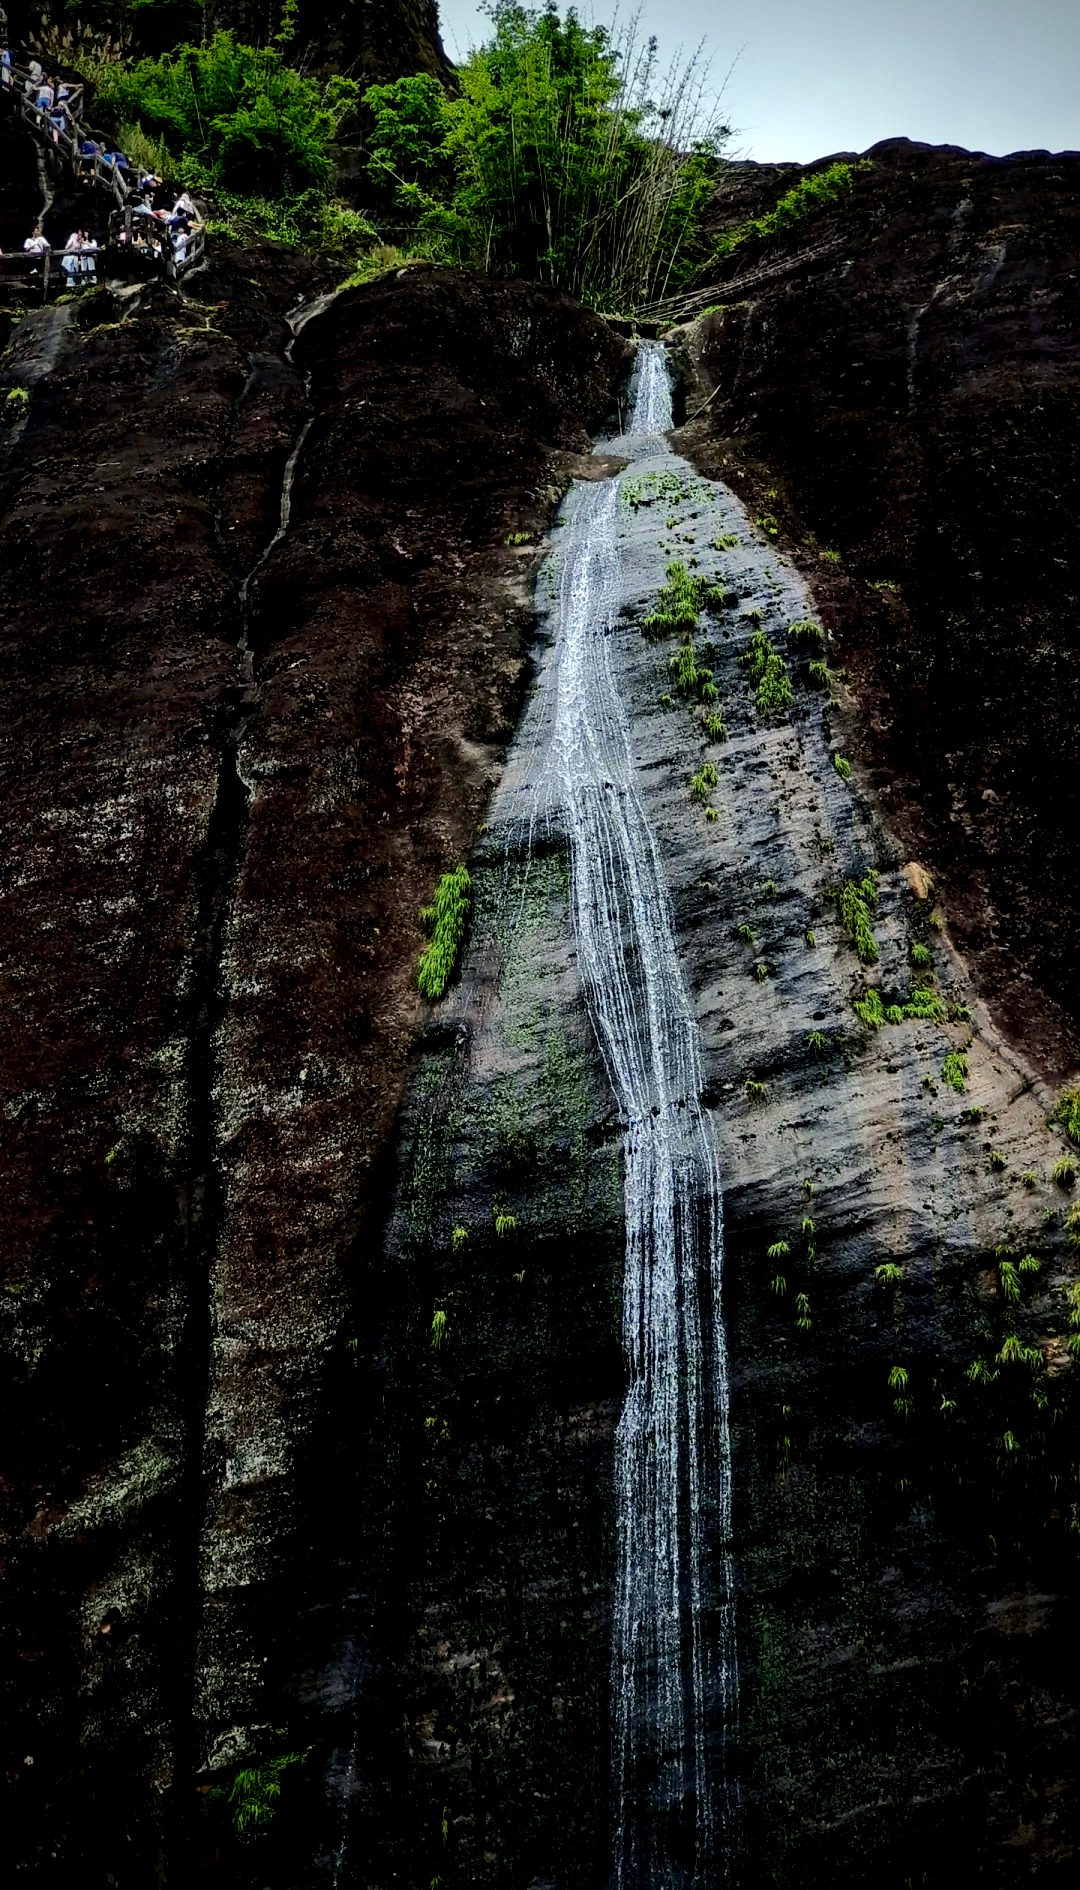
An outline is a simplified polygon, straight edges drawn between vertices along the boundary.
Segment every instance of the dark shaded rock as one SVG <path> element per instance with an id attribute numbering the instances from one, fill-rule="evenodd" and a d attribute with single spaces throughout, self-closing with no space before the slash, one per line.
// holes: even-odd
<path id="1" fill-rule="evenodd" d="M 896 139 L 872 148 L 872 167 L 836 205 L 773 240 L 747 242 L 710 276 L 703 298 L 720 306 L 687 335 L 707 409 L 684 444 L 698 464 L 730 480 L 798 551 L 856 682 L 865 727 L 858 741 L 908 854 L 929 863 L 941 883 L 951 923 L 1004 1027 L 1059 1075 L 1079 1061 L 1075 803 L 1077 774 L 1076 514 L 1080 313 L 1074 286 L 1080 254 L 1080 155 L 1029 153 L 998 159 Z"/>

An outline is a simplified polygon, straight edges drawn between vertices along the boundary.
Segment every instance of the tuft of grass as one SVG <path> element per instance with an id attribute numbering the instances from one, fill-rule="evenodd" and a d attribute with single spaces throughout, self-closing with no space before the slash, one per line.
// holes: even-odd
<path id="1" fill-rule="evenodd" d="M 746 650 L 738 660 L 748 668 L 750 680 L 755 692 L 755 705 L 759 714 L 764 717 L 785 715 L 792 705 L 793 692 L 785 663 L 761 629 L 755 629 L 751 636 Z"/>
<path id="2" fill-rule="evenodd" d="M 738 926 L 736 934 L 737 939 L 742 943 L 750 944 L 754 942 L 755 936 L 753 929 L 748 923 L 744 922 Z"/>
<path id="3" fill-rule="evenodd" d="M 431 903 L 420 910 L 420 923 L 430 935 L 430 942 L 420 958 L 417 971 L 417 985 L 423 996 L 433 1001 L 442 998 L 456 967 L 471 904 L 471 879 L 466 867 L 462 865 L 440 877 Z"/>
<path id="4" fill-rule="evenodd" d="M 446 1311 L 437 1308 L 433 1314 L 431 1328 L 430 1341 L 432 1350 L 438 1351 L 448 1339 L 448 1324 Z"/>
<path id="5" fill-rule="evenodd" d="M 807 1042 L 810 1052 L 816 1056 L 824 1055 L 827 1050 L 827 1039 L 824 1033 L 816 1029 L 808 1033 Z"/>
<path id="6" fill-rule="evenodd" d="M 820 561 L 824 562 L 829 565 L 838 566 L 842 563 L 842 556 L 838 551 L 831 549 L 821 549 L 818 554 Z"/>
<path id="7" fill-rule="evenodd" d="M 788 645 L 793 649 L 812 649 L 820 656 L 824 651 L 824 636 L 820 625 L 808 619 L 792 623 L 787 630 Z"/>
<path id="8" fill-rule="evenodd" d="M 703 722 L 704 731 L 707 739 L 714 742 L 724 742 L 729 738 L 724 720 L 719 714 L 712 713 L 705 716 Z"/>
<path id="9" fill-rule="evenodd" d="M 716 823 L 719 819 L 719 811 L 714 805 L 708 805 L 705 810 L 706 820 L 710 823 Z"/>
<path id="10" fill-rule="evenodd" d="M 909 951 L 910 960 L 913 965 L 919 967 L 928 967 L 931 962 L 931 951 L 924 945 L 914 941 L 910 946 Z"/>
<path id="11" fill-rule="evenodd" d="M 1021 1292 L 1018 1270 L 1014 1262 L 1007 1257 L 1001 1257 L 998 1266 L 1000 1290 L 1004 1299 L 1009 1304 L 1019 1304 Z"/>
<path id="12" fill-rule="evenodd" d="M 883 1289 L 891 1289 L 901 1286 L 903 1279 L 903 1267 L 895 1262 L 887 1262 L 875 1267 L 875 1280 L 878 1286 Z"/>
<path id="13" fill-rule="evenodd" d="M 1026 1189 L 1030 1190 L 1035 1188 L 1038 1182 L 1037 1172 L 1028 1170 L 1021 1173 L 1020 1180 Z"/>
<path id="14" fill-rule="evenodd" d="M 750 1076 L 744 1083 L 744 1091 L 748 1101 L 752 1104 L 762 1102 L 766 1100 L 768 1092 L 766 1083 Z"/>
<path id="15" fill-rule="evenodd" d="M 712 548 L 723 551 L 735 548 L 739 542 L 738 537 L 734 534 L 729 533 L 720 536 L 712 542 Z"/>
<path id="16" fill-rule="evenodd" d="M 1065 1091 L 1057 1101 L 1052 1118 L 1063 1125 L 1070 1141 L 1080 1147 L 1080 1090 Z"/>
<path id="17" fill-rule="evenodd" d="M 517 546 L 531 542 L 533 535 L 527 531 L 517 531 L 508 535 L 504 541 L 507 546 Z"/>
<path id="18" fill-rule="evenodd" d="M 1055 1161 L 1051 1171 L 1051 1175 L 1054 1182 L 1066 1189 L 1071 1188 L 1075 1180 L 1077 1169 L 1076 1163 L 1070 1155 L 1064 1154 Z"/>
<path id="19" fill-rule="evenodd" d="M 782 1296 L 786 1293 L 787 1287 L 787 1281 L 785 1276 L 778 1274 L 772 1280 L 770 1284 L 770 1290 L 778 1296 Z"/>
<path id="20" fill-rule="evenodd" d="M 796 1315 L 795 1324 L 797 1329 L 804 1332 L 810 1332 L 812 1325 L 809 1297 L 804 1291 L 796 1295 Z"/>
<path id="21" fill-rule="evenodd" d="M 863 998 L 853 1000 L 853 1007 L 860 1020 L 869 1028 L 876 1029 L 884 1026 L 887 1021 L 879 990 L 872 987 L 866 991 Z"/>
<path id="22" fill-rule="evenodd" d="M 849 780 L 851 770 L 849 761 L 839 753 L 834 753 L 832 758 L 834 768 L 839 777 L 845 782 Z"/>
<path id="23" fill-rule="evenodd" d="M 1038 1257 L 1030 1253 L 1025 1253 L 1018 1264 L 1019 1272 L 1028 1275 L 1038 1274 L 1041 1266 L 1041 1262 Z"/>
<path id="24" fill-rule="evenodd" d="M 245 1841 L 260 1835 L 272 1821 L 277 1809 L 281 1786 L 281 1775 L 290 1766 L 303 1763 L 308 1755 L 310 1748 L 279 1755 L 237 1772 L 226 1795 L 224 1788 L 215 1788 L 207 1796 L 228 1799 L 233 1826 L 238 1836 Z"/>
<path id="25" fill-rule="evenodd" d="M 786 1240 L 780 1239 L 769 1246 L 767 1250 L 767 1258 L 771 1261 L 776 1262 L 787 1257 L 790 1252 L 790 1246 Z"/>
<path id="26" fill-rule="evenodd" d="M 689 784 L 691 797 L 706 803 L 710 790 L 718 784 L 718 772 L 715 764 L 710 761 L 706 761 L 698 772 L 692 777 Z"/>
<path id="27" fill-rule="evenodd" d="M 996 1149 L 991 1149 L 989 1156 L 989 1165 L 992 1170 L 997 1171 L 1001 1171 L 1005 1169 L 1007 1165 L 1007 1159 L 1003 1152 Z"/>
<path id="28" fill-rule="evenodd" d="M 652 642 L 679 631 L 692 633 L 697 627 L 707 588 L 705 580 L 691 576 L 684 563 L 677 561 L 666 564 L 665 583 L 658 596 L 655 607 L 642 621 L 642 631 Z"/>
<path id="29" fill-rule="evenodd" d="M 5 403 L 10 417 L 16 420 L 24 414 L 29 406 L 30 398 L 29 390 L 20 386 L 14 386 L 8 390 Z"/>
<path id="30" fill-rule="evenodd" d="M 468 1241 L 468 1231 L 464 1226 L 457 1225 L 452 1230 L 450 1238 L 450 1247 L 453 1254 L 460 1253 Z"/>
<path id="31" fill-rule="evenodd" d="M 807 676 L 811 687 L 821 692 L 828 692 L 830 685 L 829 673 L 824 662 L 819 660 L 813 660 L 808 667 Z"/>
<path id="32" fill-rule="evenodd" d="M 760 983 L 765 981 L 768 975 L 768 968 L 764 961 L 759 961 L 754 968 L 754 976 L 756 981 Z"/>
<path id="33" fill-rule="evenodd" d="M 957 1093 L 964 1094 L 969 1071 L 967 1055 L 960 1051 L 953 1051 L 946 1055 L 942 1067 L 943 1080 Z"/>
<path id="34" fill-rule="evenodd" d="M 497 1211 L 494 1215 L 494 1224 L 496 1236 L 500 1238 L 506 1238 L 513 1234 L 517 1228 L 516 1216 L 504 1211 Z"/>
<path id="35" fill-rule="evenodd" d="M 811 948 L 815 947 L 816 943 L 816 937 L 815 932 L 809 928 L 804 933 L 804 943 Z"/>

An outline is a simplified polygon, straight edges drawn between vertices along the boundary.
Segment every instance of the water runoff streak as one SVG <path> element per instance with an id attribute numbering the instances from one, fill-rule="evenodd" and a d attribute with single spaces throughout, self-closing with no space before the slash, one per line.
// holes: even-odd
<path id="1" fill-rule="evenodd" d="M 565 828 L 570 842 L 573 915 L 581 973 L 595 1030 L 624 1121 L 626 1249 L 623 1297 L 623 1333 L 629 1383 L 616 1441 L 617 1577 L 613 1643 L 614 1890 L 711 1890 L 726 1880 L 733 1843 L 733 1798 L 724 1770 L 738 1706 L 729 1538 L 731 1499 L 726 1352 L 720 1302 L 723 1240 L 720 1178 L 710 1122 L 703 1106 L 698 1034 L 678 963 L 665 873 L 636 782 L 629 728 L 608 657 L 619 604 L 619 479 L 577 489 L 561 537 L 555 642 L 541 683 L 531 758 L 534 817 Z M 638 352 L 628 433 L 610 448 L 631 458 L 630 477 L 667 453 L 659 434 L 672 425 L 670 384 L 662 349 L 648 343 Z"/>

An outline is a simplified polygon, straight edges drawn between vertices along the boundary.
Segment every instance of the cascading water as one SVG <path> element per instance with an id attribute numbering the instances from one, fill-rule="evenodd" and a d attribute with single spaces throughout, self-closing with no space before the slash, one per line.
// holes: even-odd
<path id="1" fill-rule="evenodd" d="M 703 1107 L 698 1032 L 679 968 L 664 870 L 636 783 L 629 729 L 608 656 L 618 605 L 620 479 L 611 479 L 575 493 L 563 535 L 555 644 L 538 691 L 521 786 L 532 798 L 531 829 L 540 818 L 569 837 L 573 915 L 580 970 L 601 1051 L 624 1118 L 626 1249 L 623 1295 L 623 1335 L 629 1382 L 616 1443 L 617 1574 L 613 1640 L 615 1890 L 665 1890 L 676 1885 L 713 1886 L 725 1880 L 732 1842 L 732 1799 L 724 1772 L 738 1706 L 729 1539 L 731 1496 L 726 1354 L 720 1299 L 723 1247 L 720 1179 L 710 1121 Z M 628 433 L 611 447 L 631 458 L 633 473 L 668 454 L 658 434 L 672 424 L 670 385 L 662 349 L 647 344 L 638 355 Z"/>

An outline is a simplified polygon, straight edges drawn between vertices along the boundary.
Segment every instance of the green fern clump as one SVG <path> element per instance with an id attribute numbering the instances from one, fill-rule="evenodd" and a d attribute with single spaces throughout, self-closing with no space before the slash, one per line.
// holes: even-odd
<path id="1" fill-rule="evenodd" d="M 747 922 L 743 922 L 738 926 L 736 935 L 739 941 L 746 944 L 750 944 L 754 942 L 755 936 L 753 929 Z"/>
<path id="2" fill-rule="evenodd" d="M 815 1030 L 808 1033 L 807 1042 L 808 1048 L 814 1056 L 821 1056 L 827 1051 L 827 1037 L 823 1032 Z"/>
<path id="3" fill-rule="evenodd" d="M 964 1094 L 968 1074 L 968 1056 L 962 1051 L 953 1051 L 946 1055 L 942 1068 L 942 1075 L 947 1084 L 957 1093 Z"/>
<path id="4" fill-rule="evenodd" d="M 856 1014 L 867 1027 L 876 1029 L 884 1026 L 887 1020 L 879 989 L 871 987 L 866 992 L 863 998 L 853 1000 L 853 1007 Z"/>
<path id="5" fill-rule="evenodd" d="M 766 238 L 790 227 L 833 202 L 851 186 L 856 172 L 872 169 L 869 159 L 856 162 L 840 161 L 803 177 L 793 188 L 783 194 L 771 210 L 723 233 L 716 243 L 715 255 L 729 255 L 737 246 L 753 237 Z"/>
<path id="6" fill-rule="evenodd" d="M 1069 1140 L 1080 1146 L 1080 1091 L 1065 1091 L 1058 1100 L 1055 1106 L 1053 1119 L 1063 1125 Z"/>
<path id="7" fill-rule="evenodd" d="M 851 770 L 850 763 L 841 753 L 834 753 L 832 758 L 835 771 L 841 779 L 846 782 L 849 780 Z"/>
<path id="8" fill-rule="evenodd" d="M 870 924 L 869 909 L 877 904 L 879 875 L 870 868 L 861 881 L 845 880 L 835 895 L 840 923 L 851 939 L 861 963 L 872 964 L 878 961 L 878 947 Z"/>
<path id="9" fill-rule="evenodd" d="M 1052 1179 L 1060 1186 L 1064 1188 L 1071 1188 L 1075 1180 L 1077 1169 L 1076 1163 L 1070 1155 L 1064 1154 L 1055 1161 L 1051 1170 Z"/>
<path id="10" fill-rule="evenodd" d="M 807 674 L 810 686 L 822 692 L 827 692 L 830 686 L 828 670 L 824 662 L 819 660 L 810 661 Z"/>
<path id="11" fill-rule="evenodd" d="M 754 968 L 754 976 L 756 981 L 760 983 L 764 982 L 768 976 L 768 967 L 763 961 L 756 964 Z"/>
<path id="12" fill-rule="evenodd" d="M 703 720 L 703 727 L 707 740 L 715 742 L 724 742 L 728 739 L 728 735 L 725 722 L 719 714 L 712 713 L 705 716 Z"/>
<path id="13" fill-rule="evenodd" d="M 260 1835 L 273 1820 L 280 1796 L 282 1773 L 290 1766 L 304 1763 L 310 1749 L 275 1756 L 255 1766 L 242 1769 L 235 1776 L 227 1795 L 234 1827 L 238 1836 L 245 1841 Z M 227 1797 L 224 1790 L 218 1787 L 208 1795 L 217 1798 Z"/>
<path id="14" fill-rule="evenodd" d="M 792 705 L 793 692 L 785 663 L 760 627 L 752 633 L 747 649 L 739 660 L 747 667 L 751 683 L 755 690 L 755 703 L 758 713 L 763 716 L 785 715 Z"/>
<path id="15" fill-rule="evenodd" d="M 891 1289 L 900 1286 L 903 1280 L 903 1271 L 902 1266 L 894 1262 L 887 1262 L 875 1267 L 875 1279 L 878 1286 L 883 1289 Z"/>
<path id="16" fill-rule="evenodd" d="M 422 995 L 434 1002 L 442 997 L 453 974 L 463 939 L 471 903 L 471 879 L 466 867 L 462 865 L 440 878 L 431 903 L 420 910 L 420 923 L 430 935 L 430 942 L 420 958 L 417 971 L 417 985 Z"/>
<path id="17" fill-rule="evenodd" d="M 436 1309 L 433 1314 L 430 1337 L 431 1349 L 439 1351 L 448 1338 L 448 1322 L 445 1310 Z"/>
<path id="18" fill-rule="evenodd" d="M 821 626 L 812 620 L 801 620 L 790 625 L 787 632 L 787 639 L 790 647 L 794 649 L 807 648 L 812 649 L 820 656 L 824 651 L 824 638 Z"/>
<path id="19" fill-rule="evenodd" d="M 692 576 L 683 562 L 675 561 L 667 565 L 665 571 L 665 583 L 659 594 L 653 611 L 642 620 L 642 631 L 649 639 L 655 641 L 678 630 L 692 631 L 697 627 L 705 588 L 704 580 Z"/>
<path id="20" fill-rule="evenodd" d="M 751 1104 L 765 1101 L 767 1097 L 767 1084 L 755 1078 L 751 1077 L 744 1082 L 744 1089 L 747 1099 Z"/>
<path id="21" fill-rule="evenodd" d="M 805 1292 L 800 1292 L 796 1297 L 796 1315 L 795 1324 L 798 1330 L 808 1333 L 811 1329 L 812 1323 L 809 1298 Z"/>
<path id="22" fill-rule="evenodd" d="M 698 772 L 690 780 L 690 792 L 692 797 L 704 803 L 707 799 L 710 789 L 716 786 L 718 782 L 718 771 L 712 762 L 706 761 Z"/>
<path id="23" fill-rule="evenodd" d="M 783 1239 L 779 1239 L 767 1248 L 767 1258 L 771 1261 L 776 1262 L 787 1257 L 790 1252 L 789 1243 Z"/>
<path id="24" fill-rule="evenodd" d="M 910 947 L 909 955 L 912 964 L 917 967 L 928 967 L 931 962 L 931 952 L 924 944 L 913 942 Z"/>
<path id="25" fill-rule="evenodd" d="M 947 1020 L 947 1006 L 931 987 L 917 987 L 913 990 L 910 1000 L 903 1006 L 905 1018 L 918 1019 L 941 1023 Z"/>

